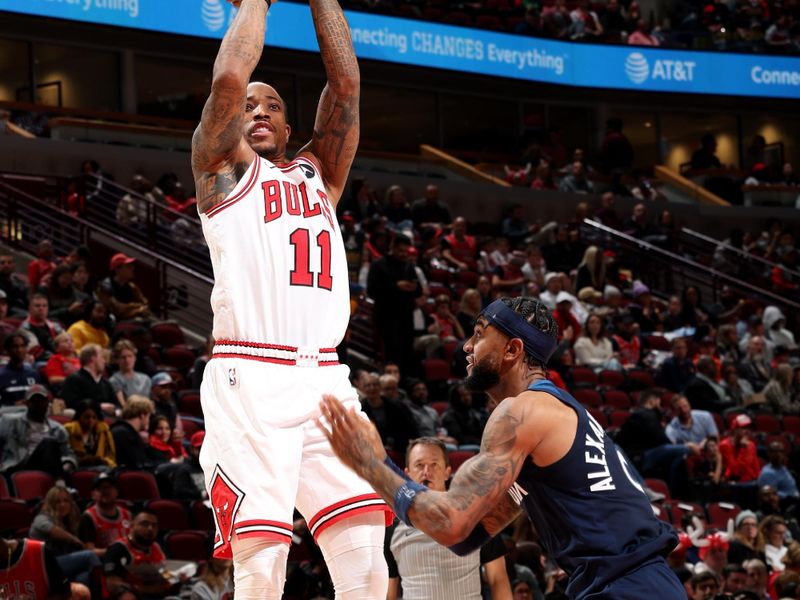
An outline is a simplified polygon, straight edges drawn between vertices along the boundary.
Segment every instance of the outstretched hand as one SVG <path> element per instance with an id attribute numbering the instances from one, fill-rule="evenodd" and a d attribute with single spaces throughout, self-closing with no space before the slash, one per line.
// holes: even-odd
<path id="1" fill-rule="evenodd" d="M 235 7 L 237 8 L 242 4 L 243 0 L 226 0 L 227 2 L 231 4 Z M 279 0 L 271 0 L 270 4 L 274 4 Z"/>
<path id="2" fill-rule="evenodd" d="M 327 425 L 317 418 L 316 423 L 328 440 L 336 454 L 343 463 L 358 473 L 360 468 L 374 460 L 381 462 L 386 458 L 386 452 L 379 434 L 373 423 L 357 413 L 355 408 L 346 409 L 338 399 L 331 395 L 324 395 L 319 407 Z"/>

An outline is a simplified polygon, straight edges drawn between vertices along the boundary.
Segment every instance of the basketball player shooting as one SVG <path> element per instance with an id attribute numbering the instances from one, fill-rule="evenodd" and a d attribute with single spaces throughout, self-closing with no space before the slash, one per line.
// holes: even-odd
<path id="1" fill-rule="evenodd" d="M 477 319 L 472 336 L 464 345 L 468 363 L 466 384 L 473 390 L 485 391 L 496 405 L 485 428 L 479 454 L 465 462 L 456 473 L 448 491 L 433 491 L 411 480 L 388 459 L 375 426 L 333 397 L 325 397 L 321 406 L 324 417 L 318 424 L 341 459 L 369 482 L 393 508 L 399 518 L 459 554 L 470 553 L 504 529 L 524 508 L 533 524 L 545 550 L 569 576 L 566 592 L 574 600 L 679 600 L 687 597 L 684 589 L 663 558 L 677 545 L 677 537 L 670 525 L 656 518 L 638 479 L 624 457 L 594 419 L 575 399 L 546 380 L 546 365 L 557 344 L 557 326 L 547 307 L 532 298 L 502 298 L 489 305 Z"/>
<path id="2" fill-rule="evenodd" d="M 192 142 L 192 162 L 201 221 L 210 252 L 215 280 L 212 296 L 214 348 L 200 389 L 207 430 L 200 457 L 216 523 L 214 556 L 233 558 L 236 598 L 281 598 L 295 507 L 303 514 L 323 553 L 339 599 L 384 598 L 389 577 L 382 552 L 387 506 L 369 485 L 338 461 L 324 435 L 314 426 L 320 396 L 333 393 L 352 408 L 360 406 L 346 366 L 338 364 L 335 347 L 341 342 L 349 320 L 349 285 L 344 247 L 334 213 L 359 142 L 359 71 L 345 17 L 336 0 L 309 0 L 327 80 L 319 102 L 312 138 L 289 163 L 285 154 L 291 130 L 284 100 L 273 86 L 249 80 L 263 52 L 267 12 L 276 0 L 232 0 L 238 12 L 222 42 L 214 67 L 211 91 Z"/>

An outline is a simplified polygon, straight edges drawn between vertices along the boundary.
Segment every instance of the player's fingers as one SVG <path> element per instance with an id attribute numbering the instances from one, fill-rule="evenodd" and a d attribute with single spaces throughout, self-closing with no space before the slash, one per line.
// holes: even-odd
<path id="1" fill-rule="evenodd" d="M 315 418 L 314 421 L 317 426 L 322 432 L 325 436 L 330 443 L 332 439 L 331 433 L 329 430 L 321 421 L 319 418 Z"/>
<path id="2" fill-rule="evenodd" d="M 329 394 L 324 394 L 322 400 L 323 404 L 327 407 L 329 411 L 334 418 L 340 418 L 343 412 L 344 412 L 344 408 L 340 401 L 334 396 Z"/>

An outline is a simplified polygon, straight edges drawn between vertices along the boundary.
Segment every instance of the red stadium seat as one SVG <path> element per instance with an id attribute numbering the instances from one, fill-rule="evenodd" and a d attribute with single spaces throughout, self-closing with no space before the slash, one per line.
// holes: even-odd
<path id="1" fill-rule="evenodd" d="M 186 440 L 189 440 L 196 432 L 204 430 L 204 424 L 200 421 L 192 416 L 186 415 L 180 415 Z"/>
<path id="2" fill-rule="evenodd" d="M 573 379 L 576 385 L 586 385 L 590 387 L 596 387 L 598 380 L 597 374 L 592 369 L 584 367 L 574 367 L 572 371 Z"/>
<path id="3" fill-rule="evenodd" d="M 442 345 L 442 349 L 444 354 L 444 360 L 451 364 L 455 353 L 461 346 L 463 342 L 447 342 Z M 467 334 L 470 335 L 471 331 Z"/>
<path id="4" fill-rule="evenodd" d="M 449 363 L 441 359 L 430 358 L 423 360 L 423 367 L 425 375 L 425 380 L 427 384 L 446 381 L 452 377 Z"/>
<path id="5" fill-rule="evenodd" d="M 168 557 L 174 560 L 185 560 L 199 562 L 207 560 L 210 556 L 209 541 L 209 536 L 205 531 L 188 530 L 186 531 L 170 531 L 165 537 L 165 552 Z"/>
<path id="6" fill-rule="evenodd" d="M 185 345 L 186 341 L 183 331 L 177 323 L 171 322 L 163 322 L 152 325 L 150 329 L 153 342 L 159 345 L 163 348 L 170 348 L 177 345 Z"/>
<path id="7" fill-rule="evenodd" d="M 77 490 L 79 499 L 90 499 L 92 495 L 93 485 L 94 481 L 98 474 L 96 471 L 82 470 L 74 471 L 70 476 L 70 485 Z"/>
<path id="8" fill-rule="evenodd" d="M 440 416 L 444 414 L 450 407 L 449 402 L 443 401 L 431 402 L 431 406 Z"/>
<path id="9" fill-rule="evenodd" d="M 187 372 L 193 366 L 196 359 L 196 354 L 191 350 L 184 347 L 177 346 L 166 348 L 162 353 L 162 360 L 166 364 L 182 371 Z"/>
<path id="10" fill-rule="evenodd" d="M 650 478 L 644 480 L 647 487 L 656 492 L 664 494 L 666 500 L 670 500 L 671 498 L 670 492 L 666 482 L 660 479 Z"/>
<path id="11" fill-rule="evenodd" d="M 631 402 L 627 393 L 620 390 L 605 390 L 602 395 L 604 404 L 614 410 L 629 410 L 631 407 Z"/>
<path id="12" fill-rule="evenodd" d="M 769 434 L 775 434 L 781 432 L 781 422 L 775 415 L 769 414 L 757 414 L 754 418 L 754 428 L 756 432 L 761 432 Z"/>
<path id="13" fill-rule="evenodd" d="M 629 381 L 634 382 L 645 388 L 652 388 L 656 386 L 656 383 L 651 373 L 643 370 L 632 370 L 627 373 L 627 377 Z"/>
<path id="14" fill-rule="evenodd" d="M 671 519 L 671 507 L 668 503 L 663 505 L 654 505 L 658 509 L 658 513 L 657 517 L 661 520 L 671 524 L 672 517 Z"/>
<path id="15" fill-rule="evenodd" d="M 178 392 L 177 397 L 177 403 L 179 411 L 195 417 L 203 418 L 200 392 L 197 390 L 189 389 Z"/>
<path id="16" fill-rule="evenodd" d="M 771 443 L 776 442 L 780 443 L 783 447 L 783 451 L 787 454 L 787 456 L 791 453 L 793 446 L 792 442 L 783 434 L 771 434 L 764 437 L 764 445 L 768 447 Z"/>
<path id="17" fill-rule="evenodd" d="M 721 530 L 727 530 L 729 519 L 735 519 L 741 509 L 737 504 L 724 502 L 713 502 L 706 506 L 710 526 L 714 527 Z"/>
<path id="18" fill-rule="evenodd" d="M 579 388 L 573 391 L 573 397 L 586 407 L 597 408 L 602 404 L 602 397 L 600 393 L 594 389 L 584 388 Z"/>
<path id="19" fill-rule="evenodd" d="M 620 427 L 627 421 L 631 414 L 629 411 L 625 411 L 615 410 L 610 413 L 609 418 L 610 427 L 616 428 Z"/>
<path id="20" fill-rule="evenodd" d="M 464 285 L 469 288 L 476 288 L 479 278 L 479 274 L 473 271 L 465 270 L 467 271 L 458 271 L 456 275 L 457 280 Z"/>
<path id="21" fill-rule="evenodd" d="M 54 484 L 54 480 L 52 476 L 47 473 L 40 471 L 19 471 L 11 475 L 11 481 L 14 488 L 15 497 L 25 500 L 37 500 L 43 498 Z"/>
<path id="22" fill-rule="evenodd" d="M 158 524 L 160 530 L 186 530 L 191 529 L 187 508 L 180 502 L 176 500 L 161 499 L 148 501 L 145 506 L 158 516 Z"/>
<path id="23" fill-rule="evenodd" d="M 599 425 L 605 429 L 608 427 L 608 418 L 605 412 L 600 409 L 596 408 L 588 408 L 587 411 L 597 422 Z"/>
<path id="24" fill-rule="evenodd" d="M 18 537 L 26 537 L 33 518 L 29 509 L 25 502 L 18 500 L 0 500 L 0 534 L 7 538 Z"/>
<path id="25" fill-rule="evenodd" d="M 6 480 L 4 476 L 0 473 L 0 500 L 5 500 L 11 498 L 11 494 Z"/>
<path id="26" fill-rule="evenodd" d="M 504 27 L 502 19 L 500 17 L 493 15 L 480 15 L 476 17 L 475 23 L 476 27 L 484 29 L 498 30 L 502 30 Z"/>
<path id="27" fill-rule="evenodd" d="M 212 509 L 206 505 L 205 501 L 199 500 L 194 502 L 193 501 L 191 508 L 194 527 L 201 530 L 210 531 L 215 531 L 215 526 Z"/>
<path id="28" fill-rule="evenodd" d="M 124 471 L 119 474 L 117 485 L 120 498 L 135 501 L 140 501 L 160 499 L 160 494 L 155 477 L 152 473 L 141 471 Z"/>
<path id="29" fill-rule="evenodd" d="M 602 370 L 599 375 L 600 384 L 612 388 L 619 388 L 625 381 L 625 376 L 621 371 L 606 370 Z"/>
<path id="30" fill-rule="evenodd" d="M 703 505 L 696 503 L 681 501 L 672 503 L 673 520 L 672 518 L 673 525 L 680 527 L 683 516 L 688 513 L 695 513 L 703 520 L 707 519 L 706 511 Z"/>
<path id="31" fill-rule="evenodd" d="M 449 452 L 449 458 L 451 467 L 454 474 L 462 464 L 471 457 L 476 455 L 476 452 L 470 451 L 457 450 Z"/>
<path id="32" fill-rule="evenodd" d="M 471 16 L 467 13 L 459 11 L 454 11 L 456 12 L 451 12 L 445 16 L 445 22 L 450 24 L 468 27 L 472 26 L 472 20 Z"/>
<path id="33" fill-rule="evenodd" d="M 785 415 L 782 419 L 782 428 L 784 432 L 790 433 L 796 436 L 800 436 L 800 416 L 790 415 Z"/>
<path id="34" fill-rule="evenodd" d="M 671 351 L 671 343 L 664 336 L 654 335 L 648 335 L 644 337 L 645 346 L 650 348 L 650 349 L 662 351 Z"/>

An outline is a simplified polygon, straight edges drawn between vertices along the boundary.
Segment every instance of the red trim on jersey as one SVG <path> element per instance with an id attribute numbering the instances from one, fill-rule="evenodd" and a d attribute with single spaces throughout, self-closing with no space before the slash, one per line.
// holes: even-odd
<path id="1" fill-rule="evenodd" d="M 288 545 L 291 543 L 291 536 L 288 536 L 270 531 L 254 531 L 246 533 L 238 534 L 237 533 L 237 537 L 243 539 L 258 537 L 269 539 L 285 543 Z"/>
<path id="2" fill-rule="evenodd" d="M 282 345 L 270 344 L 222 339 L 224 340 L 216 340 L 214 344 L 225 345 L 235 345 L 254 348 L 281 350 L 291 352 L 297 352 L 299 347 Z M 320 353 L 325 351 L 328 349 L 320 349 Z M 335 352 L 335 349 L 330 350 Z"/>
<path id="3" fill-rule="evenodd" d="M 237 358 L 253 360 L 263 362 L 273 363 L 294 366 L 296 365 L 296 360 L 292 359 L 284 359 L 268 357 L 263 357 L 246 354 L 236 353 L 213 353 L 211 358 Z"/>
<path id="4" fill-rule="evenodd" d="M 251 171 L 250 177 L 245 185 L 237 194 L 217 205 L 205 213 L 208 218 L 210 218 L 241 200 L 250 192 L 257 181 L 260 173 L 261 161 L 260 157 L 256 156 L 255 159 L 255 165 Z"/>
<path id="5" fill-rule="evenodd" d="M 309 529 L 316 540 L 320 534 L 330 526 L 343 520 L 361 514 L 382 510 L 385 514 L 385 526 L 391 525 L 393 518 L 393 514 L 391 510 L 377 494 L 365 494 L 338 502 L 319 511 L 308 523 Z M 334 512 L 338 513 L 330 516 Z"/>
<path id="6" fill-rule="evenodd" d="M 338 349 L 334 348 L 321 348 L 319 349 L 320 353 L 336 353 Z"/>

